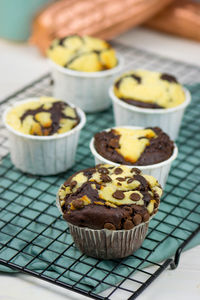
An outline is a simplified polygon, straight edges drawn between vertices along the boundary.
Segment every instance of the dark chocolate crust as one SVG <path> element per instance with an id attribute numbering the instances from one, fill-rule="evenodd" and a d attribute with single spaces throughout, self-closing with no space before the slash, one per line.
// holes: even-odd
<path id="1" fill-rule="evenodd" d="M 154 209 L 151 215 L 156 214 L 160 199 L 159 195 L 154 190 L 153 192 L 147 180 L 141 175 L 140 170 L 133 168 L 132 171 L 132 177 L 124 179 L 127 180 L 136 180 L 140 182 L 140 184 L 133 192 L 132 197 L 134 201 L 137 201 L 137 195 L 134 191 L 138 191 L 143 195 L 144 205 L 131 204 L 121 205 L 114 207 L 112 207 L 99 197 L 98 192 L 102 187 L 99 183 L 89 180 L 93 174 L 97 172 L 101 173 L 103 184 L 106 184 L 106 175 L 108 168 L 101 167 L 104 165 L 98 165 L 95 167 L 80 171 L 87 177 L 87 181 L 80 186 L 77 190 L 66 195 L 64 199 L 65 203 L 62 207 L 63 216 L 66 221 L 77 226 L 86 227 L 93 229 L 101 229 L 105 228 L 110 230 L 131 229 L 143 222 L 147 222 L 150 217 L 147 207 L 151 200 L 155 199 Z M 73 188 L 78 183 L 74 181 L 74 177 L 81 172 L 77 172 L 66 181 L 61 188 L 63 190 L 67 187 Z M 87 196 L 91 201 L 90 205 L 84 205 L 80 199 L 84 196 Z M 92 188 L 91 184 L 96 184 L 96 189 Z M 71 209 L 71 205 L 72 204 L 77 209 Z M 116 172 L 120 171 L 120 167 L 118 167 Z M 108 169 L 115 169 L 112 166 Z M 96 205 L 97 202 L 103 205 Z"/>
<path id="2" fill-rule="evenodd" d="M 171 157 L 174 147 L 174 143 L 170 140 L 169 136 L 165 133 L 158 127 L 148 128 L 151 129 L 156 133 L 157 137 L 149 140 L 150 144 L 146 147 L 144 151 L 136 162 L 132 163 L 128 161 L 120 154 L 115 150 L 120 147 L 119 142 L 120 136 L 116 134 L 116 133 L 112 128 L 109 132 L 104 131 L 99 133 L 96 133 L 94 137 L 94 146 L 96 150 L 100 155 L 109 160 L 116 163 L 128 165 L 143 166 L 155 164 L 166 160 Z"/>

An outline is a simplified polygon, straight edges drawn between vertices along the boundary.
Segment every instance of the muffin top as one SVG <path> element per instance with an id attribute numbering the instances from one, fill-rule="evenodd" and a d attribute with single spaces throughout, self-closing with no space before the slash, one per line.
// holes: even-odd
<path id="1" fill-rule="evenodd" d="M 149 175 L 143 175 L 140 170 L 122 165 L 116 167 L 106 164 L 102 164 L 95 167 L 86 169 L 76 173 L 67 180 L 60 188 L 58 194 L 60 205 L 62 210 L 63 216 L 68 222 L 78 226 L 96 229 L 101 229 L 105 228 L 111 230 L 130 229 L 139 224 L 148 221 L 151 215 L 156 213 L 162 193 L 162 189 L 155 178 Z"/>
<path id="2" fill-rule="evenodd" d="M 140 107 L 145 108 L 152 108 L 156 109 L 163 108 L 170 108 L 175 107 L 179 105 L 185 101 L 185 95 L 184 91 L 182 87 L 174 76 L 168 74 L 143 70 L 136 70 L 123 74 L 115 83 L 114 88 L 114 92 L 117 97 L 122 100 L 129 104 Z"/>
<path id="3" fill-rule="evenodd" d="M 47 52 L 48 57 L 52 60 L 59 65 L 73 70 L 87 72 L 95 72 L 109 69 L 113 68 L 118 64 L 114 49 L 106 42 L 100 39 L 88 36 L 71 35 L 60 39 L 55 39 L 50 46 Z"/>
<path id="4" fill-rule="evenodd" d="M 6 116 L 6 122 L 14 129 L 24 134 L 39 136 L 47 136 L 64 133 L 70 130 L 76 126 L 79 122 L 79 118 L 77 114 L 76 109 L 71 107 L 67 103 L 54 98 L 48 97 L 42 97 L 35 100 L 31 101 L 24 102 L 10 109 Z"/>
<path id="5" fill-rule="evenodd" d="M 96 150 L 100 155 L 109 160 L 116 163 L 128 165 L 142 166 L 155 164 L 166 160 L 172 155 L 174 147 L 174 143 L 170 139 L 168 135 L 164 133 L 161 129 L 157 127 L 142 129 L 120 128 L 115 128 L 108 131 L 104 131 L 95 134 L 94 139 L 94 146 Z"/>

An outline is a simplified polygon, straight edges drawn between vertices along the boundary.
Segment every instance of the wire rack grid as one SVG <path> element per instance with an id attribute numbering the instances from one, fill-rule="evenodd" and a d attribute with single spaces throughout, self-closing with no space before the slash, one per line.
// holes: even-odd
<path id="1" fill-rule="evenodd" d="M 1 178 L 0 187 L 0 264 L 5 267 L 9 267 L 14 270 L 23 272 L 95 299 L 134 299 L 170 265 L 174 269 L 178 264 L 181 251 L 200 230 L 200 214 L 199 201 L 200 189 L 199 185 L 200 137 L 199 131 L 200 121 L 199 85 L 192 85 L 190 89 L 194 99 L 186 112 L 177 143 L 179 148 L 179 153 L 170 173 L 158 214 L 151 221 L 148 234 L 141 248 L 132 255 L 127 258 L 120 260 L 103 261 L 88 257 L 80 253 L 75 247 L 65 222 L 60 216 L 55 204 L 55 195 L 60 185 L 68 176 L 81 169 L 94 165 L 93 158 L 89 151 L 89 141 L 95 132 L 114 125 L 112 109 L 99 113 L 87 115 L 87 123 L 81 135 L 76 156 L 76 164 L 72 169 L 58 176 L 37 177 L 22 173 L 12 165 L 8 151 L 7 134 L 1 123 L 0 132 L 0 154 L 2 158 L 0 169 Z M 178 77 L 182 83 L 187 84 L 195 83 L 200 76 L 200 68 L 155 55 L 114 42 L 114 46 L 125 56 L 126 62 L 125 69 L 142 68 L 172 73 Z M 29 97 L 45 95 L 51 95 L 51 79 L 49 73 L 6 99 L 1 103 L 0 108 L 1 113 L 10 103 Z M 172 245 L 172 254 L 176 253 L 175 259 L 167 258 L 161 263 L 156 260 L 154 254 L 167 245 Z M 153 272 L 142 269 L 148 265 L 154 265 Z M 195 136 L 195 140 L 190 138 Z"/>

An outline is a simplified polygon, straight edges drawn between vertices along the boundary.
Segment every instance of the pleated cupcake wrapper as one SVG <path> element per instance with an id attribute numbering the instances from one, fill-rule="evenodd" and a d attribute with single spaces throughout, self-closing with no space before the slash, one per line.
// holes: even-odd
<path id="1" fill-rule="evenodd" d="M 23 134 L 15 130 L 6 123 L 6 115 L 8 110 L 5 112 L 3 117 L 4 123 L 7 128 L 9 132 L 9 141 L 10 145 L 11 159 L 14 165 L 19 169 L 24 172 L 37 175 L 51 175 L 63 172 L 72 167 L 75 162 L 75 157 L 80 131 L 85 123 L 85 116 L 84 112 L 77 108 L 77 112 L 80 118 L 80 123 L 75 127 L 71 130 L 65 133 L 53 136 L 41 137 Z M 25 101 L 32 101 L 36 99 L 28 99 Z"/>
<path id="2" fill-rule="evenodd" d="M 120 57 L 118 57 L 119 64 L 115 68 L 103 71 L 95 72 L 83 72 L 71 70 L 60 66 L 51 61 L 50 60 L 50 64 L 52 72 L 52 76 L 54 81 L 53 93 L 54 97 L 69 101 L 82 109 L 87 112 L 94 112 L 101 111 L 107 109 L 111 105 L 111 101 L 108 94 L 108 90 L 114 79 L 120 72 L 123 66 L 123 59 Z"/>
<path id="3" fill-rule="evenodd" d="M 172 140 L 175 140 L 178 136 L 178 135 L 185 109 L 189 104 L 191 100 L 191 96 L 189 91 L 184 88 L 184 91 L 186 96 L 186 100 L 180 105 L 176 107 L 167 109 L 154 109 L 142 108 L 128 104 L 116 97 L 113 91 L 113 85 L 109 90 L 109 94 L 113 104 L 114 112 L 115 124 L 118 126 L 125 125 L 129 125 L 147 127 L 153 127 L 157 126 L 161 128 L 165 132 L 169 135 Z"/>
<path id="4" fill-rule="evenodd" d="M 160 163 L 155 164 L 147 166 L 131 166 L 127 165 L 127 167 L 131 168 L 135 167 L 141 170 L 144 174 L 149 175 L 150 175 L 156 178 L 160 185 L 161 185 L 163 189 L 166 183 L 171 166 L 172 162 L 176 159 L 178 153 L 178 149 L 176 145 L 174 143 L 174 149 L 173 153 L 170 158 Z M 108 160 L 99 154 L 96 150 L 94 146 L 94 139 L 93 137 L 90 143 L 90 149 L 93 155 L 95 160 L 95 164 L 110 164 L 115 166 L 119 166 L 120 164 Z M 143 127 L 133 126 L 121 126 L 121 128 L 140 129 L 144 128 Z M 105 131 L 108 131 L 112 128 L 107 128 L 109 129 L 105 129 Z M 111 127 L 114 128 L 116 127 Z"/>
<path id="5" fill-rule="evenodd" d="M 67 222 L 76 247 L 83 253 L 89 256 L 101 259 L 109 259 L 122 258 L 130 255 L 138 249 L 142 244 L 146 236 L 148 230 L 149 222 L 154 215 L 146 222 L 144 222 L 136 226 L 132 229 L 126 230 L 110 230 L 106 229 L 96 230 L 84 227 L 80 227 Z M 60 205 L 59 196 L 57 192 L 56 203 L 57 207 L 63 216 L 63 213 Z"/>
<path id="6" fill-rule="evenodd" d="M 147 233 L 149 222 L 145 222 L 140 224 L 129 230 L 110 230 L 106 229 L 96 230 L 88 228 L 80 227 L 68 223 L 69 228 L 75 244 L 78 249 L 83 253 L 89 256 L 102 259 L 111 259 L 122 258 L 130 255 L 138 249 L 142 244 L 144 240 Z"/>

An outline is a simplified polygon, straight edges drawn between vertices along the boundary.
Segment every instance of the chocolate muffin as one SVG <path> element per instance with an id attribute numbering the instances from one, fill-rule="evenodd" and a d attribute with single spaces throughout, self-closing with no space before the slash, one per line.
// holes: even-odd
<path id="1" fill-rule="evenodd" d="M 123 165 L 116 167 L 109 165 L 98 165 L 95 167 L 78 172 L 70 177 L 60 188 L 58 194 L 58 202 L 64 218 L 68 223 L 76 245 L 82 252 L 92 256 L 106 259 L 110 258 L 127 256 L 140 247 L 146 235 L 150 218 L 157 212 L 162 193 L 162 189 L 156 179 L 149 175 L 144 175 L 136 168 L 129 168 Z"/>
<path id="2" fill-rule="evenodd" d="M 114 87 L 114 93 L 118 98 L 127 103 L 131 105 L 137 106 L 143 108 L 154 108 L 152 109 L 170 108 L 175 107 L 183 103 L 186 99 L 184 91 L 181 85 L 180 85 L 175 77 L 169 74 L 149 71 L 145 70 L 137 70 L 135 71 L 131 71 L 122 75 L 121 77 L 116 80 Z"/>
<path id="3" fill-rule="evenodd" d="M 88 36 L 71 35 L 61 39 L 57 39 L 53 41 L 49 48 L 47 52 L 48 57 L 56 63 L 65 68 L 85 72 L 95 72 L 109 69 L 113 68 L 118 64 L 114 49 L 106 42 L 100 39 Z"/>
<path id="4" fill-rule="evenodd" d="M 14 129 L 24 134 L 39 136 L 47 136 L 64 133 L 72 129 L 78 124 L 80 120 L 75 108 L 72 107 L 67 103 L 54 98 L 48 97 L 42 97 L 32 101 L 25 101 L 18 105 L 9 111 L 6 117 L 6 122 Z"/>
<path id="5" fill-rule="evenodd" d="M 94 139 L 94 146 L 97 152 L 103 157 L 113 162 L 126 165 L 142 166 L 151 165 L 164 161 L 171 157 L 174 149 L 174 143 L 170 140 L 169 136 L 157 127 L 142 129 L 134 129 L 128 128 L 122 127 L 124 128 L 115 128 L 108 131 L 104 131 L 95 134 Z"/>

